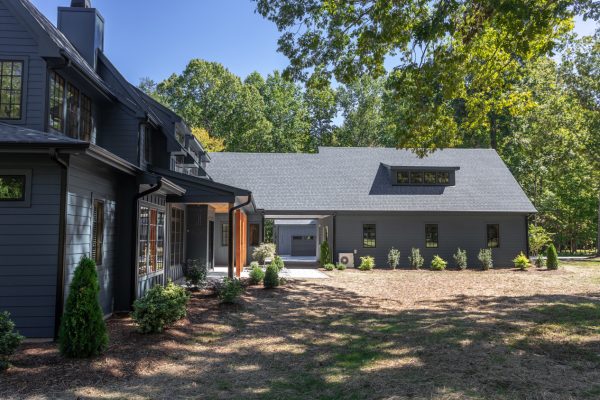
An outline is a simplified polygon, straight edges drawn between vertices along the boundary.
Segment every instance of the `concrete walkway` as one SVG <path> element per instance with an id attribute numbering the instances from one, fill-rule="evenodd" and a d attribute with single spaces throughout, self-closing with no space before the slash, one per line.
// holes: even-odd
<path id="1" fill-rule="evenodd" d="M 301 280 L 306 279 L 327 279 L 330 277 L 315 268 L 284 268 L 280 273 L 280 277 L 284 278 L 293 279 L 297 279 Z M 213 271 L 209 270 L 207 278 L 210 280 L 219 280 L 227 277 L 227 267 L 215 267 Z M 249 270 L 245 268 L 241 273 L 241 277 L 245 278 L 249 277 Z"/>

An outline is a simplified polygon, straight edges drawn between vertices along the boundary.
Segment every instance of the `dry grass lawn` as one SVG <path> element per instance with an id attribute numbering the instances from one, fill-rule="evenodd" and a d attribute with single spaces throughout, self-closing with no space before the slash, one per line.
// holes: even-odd
<path id="1" fill-rule="evenodd" d="M 162 335 L 139 335 L 128 317 L 110 319 L 111 348 L 104 355 L 92 360 L 66 360 L 59 355 L 54 344 L 26 344 L 13 360 L 14 367 L 0 377 L 0 398 L 115 398 L 297 399 L 600 399 L 600 261 L 565 266 L 558 271 L 450 271 L 438 272 L 397 270 L 327 272 L 333 279 L 295 282 L 270 292 L 259 287 L 249 288 L 238 306 L 222 306 L 209 294 L 194 295 L 188 318 Z"/>

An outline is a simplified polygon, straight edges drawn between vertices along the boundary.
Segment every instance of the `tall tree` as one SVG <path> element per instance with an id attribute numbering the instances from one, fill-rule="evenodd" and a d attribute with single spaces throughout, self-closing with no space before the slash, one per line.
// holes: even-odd
<path id="1" fill-rule="evenodd" d="M 285 74 L 298 79 L 307 79 L 310 71 L 317 70 L 347 84 L 365 73 L 377 77 L 385 74 L 384 62 L 391 59 L 397 62 L 390 84 L 397 94 L 396 98 L 411 105 L 401 110 L 409 112 L 401 124 L 396 124 L 396 144 L 403 147 L 431 148 L 457 145 L 465 132 L 489 131 L 492 146 L 497 145 L 496 128 L 497 116 L 522 109 L 528 94 L 519 95 L 510 89 L 522 77 L 524 64 L 551 51 L 558 39 L 573 27 L 572 17 L 577 13 L 586 12 L 592 16 L 599 4 L 590 0 L 557 1 L 547 0 L 474 1 L 470 0 L 398 1 L 382 0 L 256 0 L 259 14 L 275 22 L 282 33 L 278 49 L 291 60 Z M 462 109 L 461 118 L 457 117 L 457 103 Z"/>
<path id="2" fill-rule="evenodd" d="M 338 112 L 338 105 L 336 97 L 336 92 L 331 86 L 328 81 L 316 73 L 307 83 L 304 95 L 304 101 L 308 110 L 308 115 L 310 123 L 310 145 L 311 149 L 316 150 L 318 146 L 329 146 L 334 144 L 334 133 L 336 126 L 334 121 Z"/>

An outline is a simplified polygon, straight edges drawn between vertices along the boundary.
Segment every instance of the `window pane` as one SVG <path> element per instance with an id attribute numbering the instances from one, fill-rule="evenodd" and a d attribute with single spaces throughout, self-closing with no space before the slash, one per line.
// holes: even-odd
<path id="1" fill-rule="evenodd" d="M 438 225 L 436 224 L 426 224 L 425 227 L 425 235 L 426 247 L 429 248 L 437 248 L 438 246 Z"/>
<path id="2" fill-rule="evenodd" d="M 249 225 L 250 229 L 250 246 L 257 246 L 259 245 L 260 237 L 260 228 L 259 224 L 251 224 Z"/>
<path id="3" fill-rule="evenodd" d="M 413 184 L 422 184 L 423 182 L 423 172 L 421 171 L 411 171 L 410 174 L 410 183 Z"/>
<path id="4" fill-rule="evenodd" d="M 26 177 L 23 175 L 0 175 L 0 201 L 23 201 L 25 198 L 25 191 Z"/>
<path id="5" fill-rule="evenodd" d="M 73 138 L 79 138 L 79 90 L 72 85 L 70 83 L 67 88 L 67 129 L 66 134 Z"/>
<path id="6" fill-rule="evenodd" d="M 176 208 L 171 208 L 171 220 L 170 243 L 171 254 L 170 255 L 171 265 L 180 265 L 183 261 L 184 256 L 183 253 L 184 220 L 184 211 L 180 209 Z"/>
<path id="7" fill-rule="evenodd" d="M 21 119 L 22 84 L 23 61 L 0 61 L 0 119 Z"/>
<path id="8" fill-rule="evenodd" d="M 150 209 L 149 234 L 149 253 L 148 272 L 153 273 L 157 271 L 157 218 L 157 209 Z"/>
<path id="9" fill-rule="evenodd" d="M 376 246 L 376 225 L 374 224 L 364 224 L 363 227 L 363 247 L 366 248 L 375 248 Z"/>
<path id="10" fill-rule="evenodd" d="M 92 104 L 91 99 L 84 95 L 81 95 L 80 125 L 80 139 L 86 141 L 91 141 L 92 127 Z"/>
<path id="11" fill-rule="evenodd" d="M 62 133 L 64 125 L 64 117 L 63 113 L 64 107 L 64 99 L 65 83 L 64 79 L 54 72 L 50 75 L 50 83 L 49 87 L 50 91 L 49 97 L 49 123 L 50 127 Z"/>
<path id="12" fill-rule="evenodd" d="M 436 182 L 436 172 L 434 172 L 426 171 L 424 174 L 424 183 L 429 184 L 435 184 Z"/>
<path id="13" fill-rule="evenodd" d="M 164 268 L 164 229 L 165 229 L 164 225 L 165 219 L 164 212 L 160 211 L 159 210 L 157 220 L 157 230 L 156 253 L 156 270 L 161 272 Z"/>
<path id="14" fill-rule="evenodd" d="M 397 171 L 397 183 L 400 184 L 408 184 L 410 181 L 409 177 L 410 175 L 408 171 Z"/>
<path id="15" fill-rule="evenodd" d="M 488 248 L 495 248 L 499 247 L 499 225 L 497 224 L 491 224 L 487 225 L 487 244 Z"/>
<path id="16" fill-rule="evenodd" d="M 148 242 L 149 220 L 149 207 L 140 207 L 139 220 L 139 243 L 138 266 L 138 275 L 142 276 L 146 275 L 148 271 L 147 268 L 149 249 Z"/>
<path id="17" fill-rule="evenodd" d="M 448 184 L 449 182 L 449 172 L 439 171 L 441 172 L 437 172 L 437 183 L 444 184 Z"/>
<path id="18" fill-rule="evenodd" d="M 229 244 L 229 225 L 225 223 L 223 225 L 222 223 L 221 240 L 221 245 L 224 246 L 228 246 Z"/>
<path id="19" fill-rule="evenodd" d="M 103 259 L 103 250 L 104 228 L 104 202 L 98 200 L 94 200 L 93 209 L 92 234 L 92 257 L 97 265 L 102 265 Z"/>

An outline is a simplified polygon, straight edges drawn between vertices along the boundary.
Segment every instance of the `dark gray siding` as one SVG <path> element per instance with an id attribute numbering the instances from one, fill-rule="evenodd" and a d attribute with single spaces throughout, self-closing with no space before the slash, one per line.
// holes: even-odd
<path id="1" fill-rule="evenodd" d="M 60 199 L 60 168 L 47 156 L 4 155 L 0 156 L 0 169 L 7 168 L 13 169 L 24 168 L 30 169 L 32 173 L 31 207 L 5 207 L 0 202 L 0 311 L 9 310 L 19 330 L 24 336 L 50 338 L 54 336 L 55 301 L 57 278 L 59 227 Z"/>
<path id="2" fill-rule="evenodd" d="M 115 261 L 117 242 L 117 233 L 118 227 L 116 217 L 118 187 L 116 174 L 104 167 L 89 160 L 76 157 L 72 159 L 69 170 L 68 185 L 67 220 L 66 234 L 65 273 L 65 299 L 68 294 L 68 287 L 78 263 L 83 256 L 89 256 L 91 251 L 92 223 L 92 211 L 93 199 L 104 200 L 104 232 L 103 263 L 97 267 L 100 286 L 100 300 L 104 313 L 108 314 L 113 311 L 114 295 L 113 284 L 116 266 Z"/>
<path id="3" fill-rule="evenodd" d="M 25 60 L 23 104 L 23 117 L 21 121 L 9 120 L 5 121 L 12 124 L 26 126 L 33 129 L 44 130 L 45 124 L 46 75 L 46 63 L 38 54 L 38 45 L 34 37 L 22 23 L 10 12 L 5 3 L 9 0 L 0 0 L 0 59 L 20 59 Z"/>
<path id="4" fill-rule="evenodd" d="M 285 255 L 292 255 L 292 237 L 297 235 L 302 236 L 316 236 L 316 224 L 310 225 L 278 225 L 276 229 L 277 231 L 277 250 L 278 254 Z"/>
<path id="5" fill-rule="evenodd" d="M 100 146 L 108 150 L 135 165 L 139 165 L 138 159 L 139 121 L 121 106 L 112 104 L 107 104 L 97 111 L 98 119 L 96 138 L 96 143 Z"/>
<path id="6" fill-rule="evenodd" d="M 432 214 L 364 214 L 358 215 L 338 214 L 336 218 L 336 247 L 335 262 L 339 253 L 351 253 L 356 250 L 355 263 L 357 267 L 361 256 L 369 255 L 375 257 L 377 267 L 385 267 L 387 262 L 387 253 L 392 246 L 401 251 L 401 267 L 407 267 L 411 247 L 419 248 L 425 260 L 425 267 L 429 266 L 434 255 L 439 255 L 453 266 L 454 262 L 452 256 L 458 247 L 467 250 L 469 266 L 478 267 L 477 254 L 481 248 L 486 248 L 486 224 L 500 224 L 500 247 L 492 250 L 495 266 L 505 267 L 512 265 L 512 259 L 521 251 L 526 252 L 525 215 L 494 215 L 490 214 L 480 215 L 447 215 L 430 213 Z M 376 224 L 376 248 L 362 248 L 362 232 L 363 224 Z M 439 248 L 425 248 L 425 224 L 438 224 Z"/>

